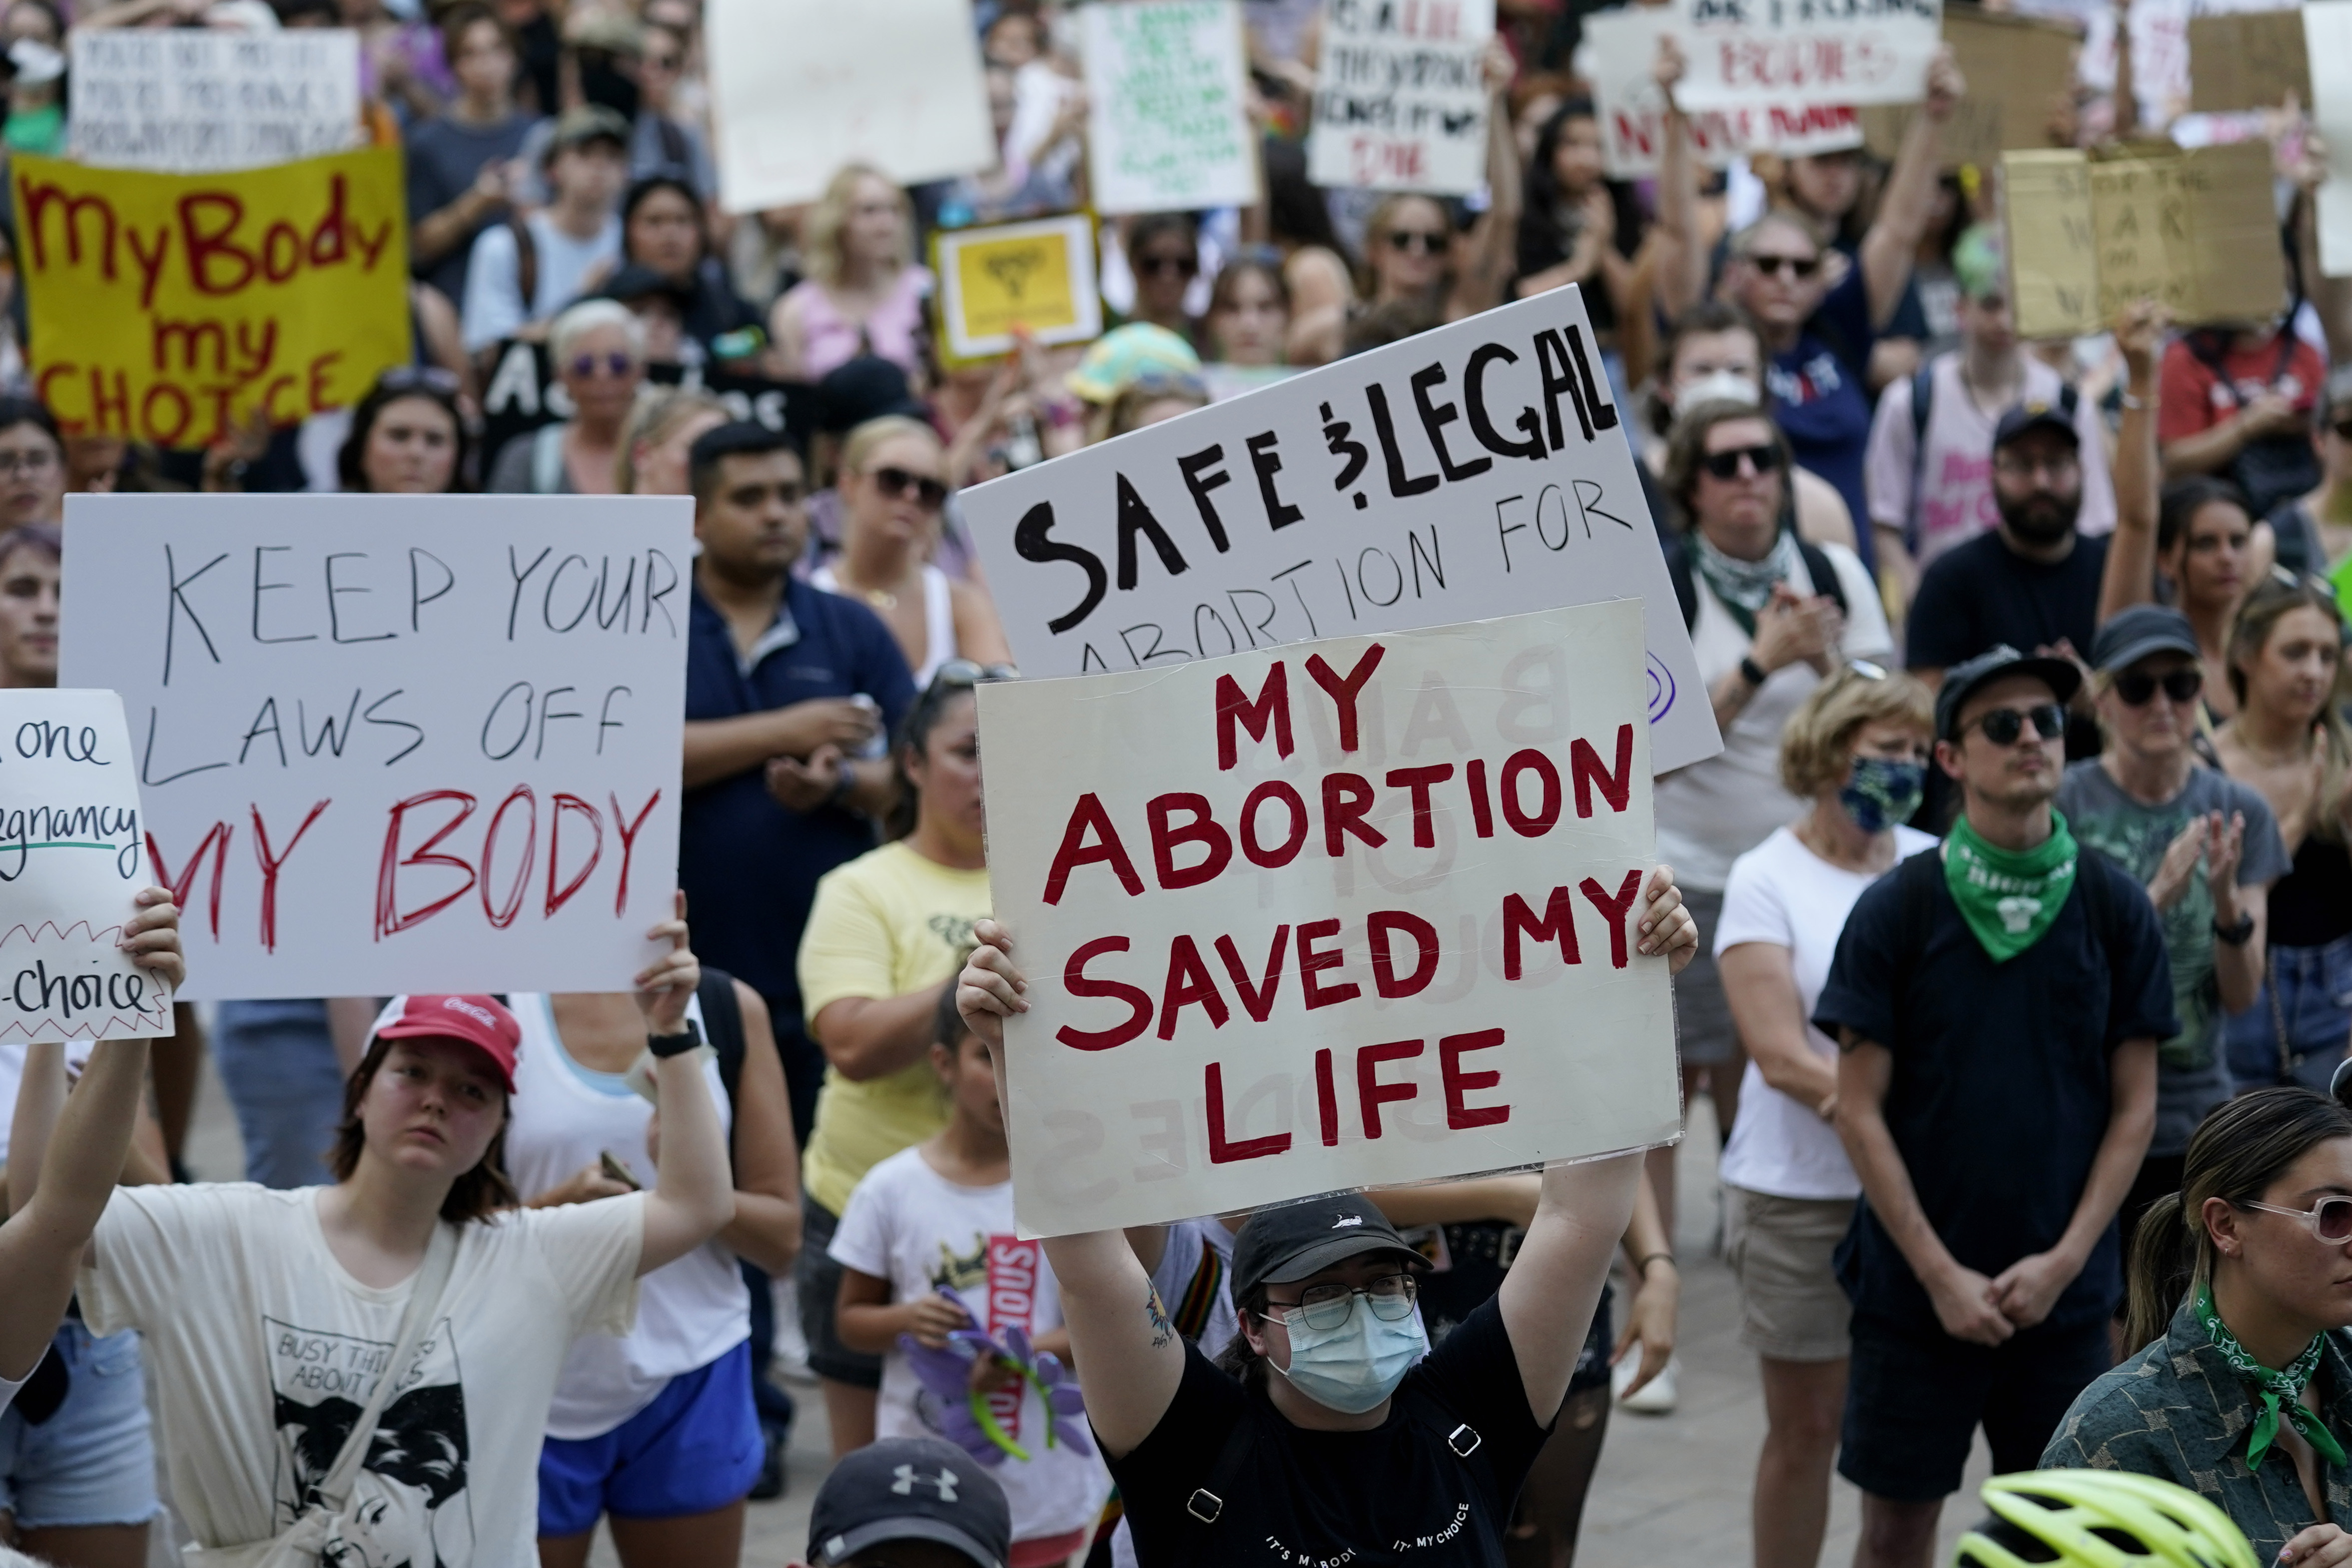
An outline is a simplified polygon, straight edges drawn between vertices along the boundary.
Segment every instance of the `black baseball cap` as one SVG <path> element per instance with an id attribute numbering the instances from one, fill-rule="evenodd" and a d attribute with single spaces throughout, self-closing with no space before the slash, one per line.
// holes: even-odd
<path id="1" fill-rule="evenodd" d="M 2049 685 L 2056 700 L 2063 705 L 2070 701 L 2082 684 L 2080 669 L 2069 660 L 2052 657 L 2029 657 L 2001 643 L 1983 653 L 1948 669 L 1937 692 L 1935 714 L 1937 738 L 1956 741 L 1958 714 L 1969 697 L 1976 690 L 1995 680 L 2017 675 L 2040 679 Z"/>
<path id="2" fill-rule="evenodd" d="M 2198 658 L 2201 653 L 2192 625 L 2179 609 L 2165 605 L 2143 604 L 2124 608 L 2099 627 L 2093 647 L 2091 663 L 2095 669 L 2109 673 L 2124 669 L 2146 657 L 2161 652 L 2179 652 Z"/>
<path id="3" fill-rule="evenodd" d="M 829 1568 L 879 1542 L 919 1539 L 940 1543 L 964 1554 L 979 1568 L 1003 1568 L 1010 1555 L 1012 1525 L 1009 1505 L 1000 1484 L 962 1448 L 937 1437 L 886 1438 L 851 1453 L 837 1463 L 819 1490 L 811 1513 L 808 1560 L 815 1568 Z"/>
<path id="4" fill-rule="evenodd" d="M 1408 1246 L 1379 1208 L 1360 1194 L 1342 1194 L 1255 1211 L 1235 1237 L 1233 1296 L 1239 1302 L 1261 1286 L 1300 1280 L 1349 1258 L 1368 1252 L 1392 1251 L 1417 1263 L 1422 1256 Z"/>
<path id="5" fill-rule="evenodd" d="M 1997 450 L 2029 432 L 2044 429 L 2063 436 L 2070 444 L 2079 447 L 2080 437 L 2074 422 L 2059 405 L 2039 400 L 2031 400 L 2012 405 L 2003 412 L 1996 426 L 1992 446 Z"/>

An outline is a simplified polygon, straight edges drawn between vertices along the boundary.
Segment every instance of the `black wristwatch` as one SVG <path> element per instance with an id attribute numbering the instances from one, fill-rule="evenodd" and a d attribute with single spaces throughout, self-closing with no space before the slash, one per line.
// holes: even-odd
<path id="1" fill-rule="evenodd" d="M 1751 689 L 1760 689 L 1769 678 L 1769 673 L 1753 660 L 1752 657 L 1743 656 L 1738 667 L 1742 678 Z"/>
<path id="2" fill-rule="evenodd" d="M 704 1042 L 698 1027 L 693 1019 L 688 1018 L 681 1032 L 670 1035 L 657 1035 L 648 1037 L 648 1050 L 657 1058 L 667 1058 L 681 1055 L 698 1048 Z"/>
<path id="3" fill-rule="evenodd" d="M 2254 920 L 2250 912 L 2242 911 L 2236 922 L 2225 927 L 2216 921 L 2211 928 L 2217 942 L 2234 947 L 2242 947 L 2250 941 L 2254 930 Z"/>

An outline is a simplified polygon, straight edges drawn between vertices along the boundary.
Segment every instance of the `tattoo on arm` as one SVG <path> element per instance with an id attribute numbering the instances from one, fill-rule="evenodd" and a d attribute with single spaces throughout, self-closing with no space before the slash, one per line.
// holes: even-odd
<path id="1" fill-rule="evenodd" d="M 1152 1348 L 1156 1350 L 1170 1344 L 1176 1337 L 1176 1331 L 1164 1309 L 1155 1288 L 1148 1287 L 1146 1312 L 1153 1331 Z"/>

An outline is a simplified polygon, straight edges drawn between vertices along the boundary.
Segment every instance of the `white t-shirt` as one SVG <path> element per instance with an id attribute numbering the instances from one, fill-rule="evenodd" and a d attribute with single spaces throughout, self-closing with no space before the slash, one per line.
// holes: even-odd
<path id="1" fill-rule="evenodd" d="M 23 1382 L 0 1378 L 0 1414 L 5 1414 L 12 1404 L 14 1398 L 23 1386 Z"/>
<path id="2" fill-rule="evenodd" d="M 1675 868 L 1681 887 L 1712 893 L 1723 889 L 1732 861 L 1803 812 L 1810 804 L 1789 794 L 1780 783 L 1779 756 L 1781 732 L 1789 719 L 1822 680 L 1812 666 L 1801 660 L 1774 672 L 1724 731 L 1724 750 L 1715 757 L 1659 777 L 1654 796 L 1659 856 Z M 1893 657 L 1893 643 L 1875 586 L 1853 552 L 1832 543 L 1819 546 L 1837 574 L 1847 608 L 1842 657 L 1885 661 Z M 1709 690 L 1752 650 L 1753 642 L 1699 575 L 1696 579 L 1698 610 L 1691 633 L 1699 678 Z M 1802 596 L 1816 591 L 1801 560 L 1788 585 Z"/>
<path id="3" fill-rule="evenodd" d="M 932 1170 L 918 1144 L 875 1164 L 856 1186 L 831 1244 L 830 1257 L 849 1268 L 889 1281 L 893 1301 L 913 1300 L 942 1285 L 953 1289 L 992 1334 L 1017 1322 L 1033 1336 L 1063 1326 L 1058 1290 L 1040 1242 L 1016 1237 L 1011 1183 L 976 1188 L 954 1184 Z M 1015 1542 L 1049 1538 L 1087 1527 L 1098 1517 L 1111 1483 L 1100 1458 L 1060 1445 L 1044 1447 L 1045 1414 L 1034 1390 L 1024 1388 L 1016 1407 L 1010 1393 L 998 1395 L 994 1414 L 1008 1434 L 1032 1455 L 1026 1463 L 1010 1458 L 990 1471 L 1006 1490 Z M 885 1358 L 876 1431 L 880 1437 L 937 1436 L 922 1407 L 929 1403 L 903 1352 L 894 1348 Z"/>
<path id="4" fill-rule="evenodd" d="M 1853 906 L 1876 877 L 1832 865 L 1805 846 L 1786 825 L 1734 863 L 1713 947 L 1718 960 L 1732 946 L 1759 942 L 1788 949 L 1809 1043 L 1817 1055 L 1834 1061 L 1836 1044 L 1811 1024 L 1811 1014 L 1826 982 L 1841 932 Z M 1771 1195 L 1805 1199 L 1851 1200 L 1862 1190 L 1833 1127 L 1816 1110 L 1768 1086 L 1752 1058 L 1743 1074 L 1738 1115 L 1720 1159 L 1718 1176 L 1724 1184 Z M 1937 839 L 1899 825 L 1895 828 L 1898 859 L 1935 847 Z"/>
<path id="5" fill-rule="evenodd" d="M 549 1414 L 547 1436 L 583 1440 L 610 1432 L 652 1404 L 671 1378 L 709 1364 L 750 1336 L 750 1299 L 733 1253 L 715 1239 L 641 1279 L 635 1325 L 625 1334 L 586 1333 L 572 1342 Z M 507 999 L 522 1029 L 504 1160 L 518 1191 L 526 1201 L 568 1180 L 608 1150 L 650 1186 L 655 1167 L 646 1139 L 655 1109 L 619 1076 L 583 1068 L 562 1048 L 546 995 L 518 994 Z M 731 1126 L 731 1112 L 716 1061 L 705 1061 L 705 1078 L 724 1133 Z M 701 1025 L 698 1000 L 688 1005 L 688 1017 Z"/>
<path id="6" fill-rule="evenodd" d="M 593 237 L 583 241 L 562 231 L 548 214 L 541 211 L 524 219 L 533 243 L 537 268 L 536 291 L 531 300 L 522 300 L 520 258 L 512 228 L 506 223 L 494 223 L 478 233 L 470 254 L 460 321 L 462 342 L 469 354 L 508 338 L 528 322 L 549 319 L 581 297 L 583 279 L 598 263 L 619 263 L 622 251 L 622 224 L 616 213 L 608 216 Z"/>
<path id="7" fill-rule="evenodd" d="M 175 1505 L 200 1547 L 236 1546 L 267 1540 L 288 1526 L 335 1458 L 395 1344 L 413 1279 L 386 1289 L 362 1285 L 332 1256 L 315 1212 L 320 1188 L 277 1191 L 241 1183 L 118 1189 L 94 1234 L 96 1261 L 79 1272 L 79 1297 L 92 1333 L 141 1330 L 155 1380 L 157 1416 Z M 510 1213 L 466 1226 L 433 1328 L 383 1415 L 348 1514 L 360 1524 L 326 1559 L 348 1564 L 500 1568 L 536 1562 L 537 1474 L 547 1411 L 572 1338 L 585 1331 L 626 1332 L 634 1313 L 645 1200 L 636 1194 L 591 1204 Z"/>

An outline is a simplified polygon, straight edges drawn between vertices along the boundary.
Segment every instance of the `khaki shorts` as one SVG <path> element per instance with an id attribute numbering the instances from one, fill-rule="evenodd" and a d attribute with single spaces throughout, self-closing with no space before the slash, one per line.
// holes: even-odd
<path id="1" fill-rule="evenodd" d="M 1725 1252 L 1742 1300 L 1740 1342 L 1769 1358 L 1795 1362 L 1825 1362 L 1849 1356 L 1851 1304 L 1834 1274 L 1832 1256 L 1853 1219 L 1854 1200 L 1787 1198 L 1727 1185 Z"/>

